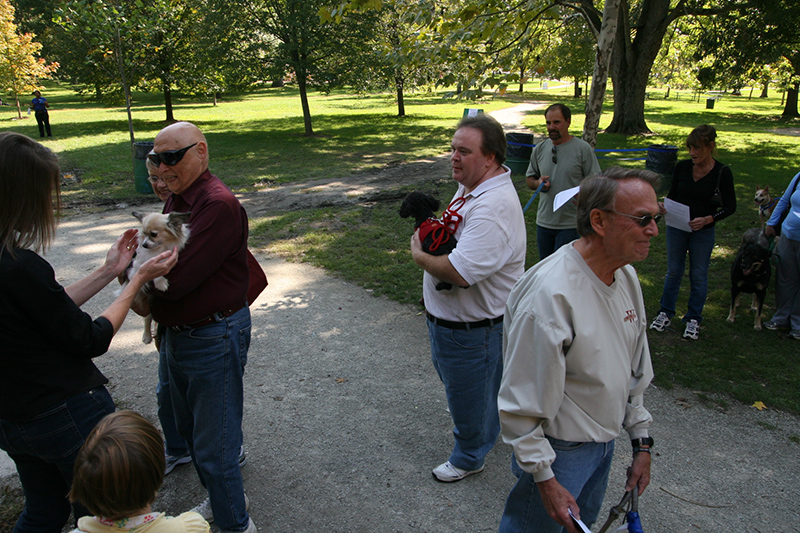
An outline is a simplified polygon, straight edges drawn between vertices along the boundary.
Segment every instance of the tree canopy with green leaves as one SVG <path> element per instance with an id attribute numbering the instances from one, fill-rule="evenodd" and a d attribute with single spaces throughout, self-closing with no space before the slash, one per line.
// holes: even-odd
<path id="1" fill-rule="evenodd" d="M 20 33 L 14 21 L 15 10 L 9 0 L 0 0 L 0 82 L 5 90 L 9 91 L 14 95 L 18 115 L 21 119 L 20 93 L 32 91 L 39 88 L 39 80 L 47 78 L 58 69 L 58 63 L 48 63 L 38 55 L 42 45 L 34 41 L 35 35 L 31 33 Z"/>

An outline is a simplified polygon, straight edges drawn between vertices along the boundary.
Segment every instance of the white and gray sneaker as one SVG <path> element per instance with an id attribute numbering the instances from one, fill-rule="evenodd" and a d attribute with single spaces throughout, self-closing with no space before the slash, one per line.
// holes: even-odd
<path id="1" fill-rule="evenodd" d="M 484 468 L 483 464 L 480 468 L 471 471 L 458 468 L 454 466 L 448 461 L 436 467 L 432 472 L 432 474 L 438 481 L 445 482 L 453 482 L 458 481 L 470 475 L 482 472 Z"/>
<path id="2" fill-rule="evenodd" d="M 683 336 L 684 339 L 695 340 L 699 340 L 699 324 L 696 319 L 691 319 L 686 323 L 686 327 Z"/>
<path id="3" fill-rule="evenodd" d="M 195 507 L 190 510 L 191 512 L 195 512 L 201 515 L 205 521 L 210 524 L 214 522 L 214 518 L 213 513 L 210 502 L 210 497 L 206 497 L 199 505 Z M 245 501 L 245 510 L 249 512 L 249 499 L 246 494 L 244 495 Z M 250 524 L 252 525 L 252 520 Z M 254 529 L 256 527 L 253 525 Z M 249 525 L 248 530 L 249 532 Z"/>
<path id="4" fill-rule="evenodd" d="M 247 528 L 242 532 L 240 533 L 256 533 L 259 531 L 258 530 L 252 519 L 249 519 L 249 522 Z M 226 531 L 222 529 L 220 533 L 235 533 L 233 532 Z"/>
<path id="5" fill-rule="evenodd" d="M 662 311 L 658 313 L 658 314 L 650 325 L 649 328 L 657 331 L 662 332 L 669 326 L 671 321 L 667 314 Z"/>

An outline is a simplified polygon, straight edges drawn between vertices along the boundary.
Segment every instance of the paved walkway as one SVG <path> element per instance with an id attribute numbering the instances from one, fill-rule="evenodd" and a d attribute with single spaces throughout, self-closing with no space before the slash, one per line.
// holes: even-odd
<path id="1" fill-rule="evenodd" d="M 253 306 L 253 339 L 245 379 L 245 442 L 249 462 L 243 470 L 253 518 L 263 532 L 496 532 L 506 495 L 515 480 L 509 471 L 510 447 L 499 443 L 488 457 L 485 472 L 455 484 L 436 483 L 429 470 L 447 457 L 451 448 L 450 421 L 442 388 L 431 365 L 424 318 L 417 307 L 395 304 L 307 265 L 257 255 L 269 277 L 270 285 Z M 799 531 L 800 475 L 800 421 L 797 417 L 733 404 L 725 413 L 703 406 L 690 391 L 651 389 L 645 400 L 656 420 L 651 431 L 656 441 L 652 483 L 639 502 L 646 532 L 778 532 Z M 156 422 L 156 352 L 140 342 L 141 321 L 132 314 L 98 365 L 111 381 L 110 389 L 120 408 L 135 409 Z M 48 255 L 62 284 L 73 282 L 99 265 L 114 238 L 135 222 L 127 208 L 62 221 L 55 246 Z M 185 466 L 168 476 L 155 507 L 176 515 L 201 501 L 203 491 L 191 466 Z M 618 452 L 603 513 L 621 497 L 630 446 L 623 437 L 617 440 Z M 94 317 L 114 299 L 108 288 L 85 306 Z M 0 476 L 0 485 L 18 485 L 17 477 L 6 468 Z"/>

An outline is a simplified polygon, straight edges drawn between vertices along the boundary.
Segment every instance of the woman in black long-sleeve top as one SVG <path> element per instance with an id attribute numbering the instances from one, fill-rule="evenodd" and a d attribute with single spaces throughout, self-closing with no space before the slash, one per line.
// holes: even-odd
<path id="1" fill-rule="evenodd" d="M 127 230 L 112 246 L 103 265 L 84 279 L 64 288 L 57 282 L 53 269 L 37 252 L 47 248 L 55 233 L 56 217 L 60 204 L 60 172 L 55 153 L 25 136 L 11 131 L 0 134 L 0 347 L 0 446 L 15 462 L 26 499 L 25 507 L 13 531 L 61 531 L 69 516 L 70 506 L 67 497 L 71 483 L 74 458 L 86 437 L 99 420 L 114 410 L 114 404 L 104 385 L 108 382 L 91 360 L 106 352 L 113 336 L 121 326 L 136 292 L 148 281 L 168 272 L 177 263 L 177 252 L 166 252 L 144 264 L 115 301 L 96 320 L 80 310 L 81 306 L 126 269 L 136 248 L 136 230 Z M 89 512 L 76 504 L 74 508 L 76 520 Z"/>
<path id="2" fill-rule="evenodd" d="M 676 303 L 685 267 L 685 260 L 688 252 L 690 289 L 687 311 L 682 320 L 685 324 L 684 339 L 698 340 L 703 308 L 706 301 L 710 260 L 715 241 L 715 223 L 736 212 L 736 200 L 731 169 L 713 158 L 716 145 L 716 130 L 712 126 L 700 125 L 691 132 L 686 143 L 691 159 L 681 161 L 676 165 L 670 190 L 667 198 L 688 206 L 690 211 L 690 233 L 667 225 L 666 232 L 667 259 L 668 267 L 658 314 L 650 325 L 650 329 L 662 331 L 670 324 L 671 319 L 676 313 Z M 715 201 L 715 196 L 722 202 Z"/>

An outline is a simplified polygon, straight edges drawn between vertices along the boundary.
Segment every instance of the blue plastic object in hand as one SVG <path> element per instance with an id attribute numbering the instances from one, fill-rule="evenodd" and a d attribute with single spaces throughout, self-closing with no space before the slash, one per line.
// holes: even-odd
<path id="1" fill-rule="evenodd" d="M 643 533 L 640 517 L 638 512 L 634 511 L 628 511 L 627 514 L 627 519 L 628 525 L 627 529 L 628 533 Z"/>

